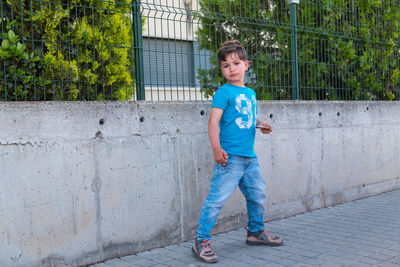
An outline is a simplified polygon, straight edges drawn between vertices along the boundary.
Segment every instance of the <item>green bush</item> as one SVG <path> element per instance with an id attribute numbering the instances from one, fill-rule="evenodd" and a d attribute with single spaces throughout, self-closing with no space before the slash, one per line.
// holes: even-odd
<path id="1" fill-rule="evenodd" d="M 6 66 L 6 73 L 0 76 L 0 89 L 6 92 L 0 94 L 1 98 L 20 100 L 128 100 L 133 98 L 134 89 L 133 74 L 133 43 L 131 1 L 123 0 L 118 2 L 95 0 L 58 0 L 54 1 L 44 0 L 40 1 L 30 0 L 7 0 L 3 7 L 5 14 L 14 19 L 5 21 L 6 26 L 15 36 L 21 40 L 18 51 L 24 50 L 22 54 L 14 54 L 6 59 L 1 58 L 3 62 L 2 66 Z M 3 34 L 3 43 L 11 45 L 10 32 Z M 14 48 L 6 48 L 8 57 Z M 19 71 L 15 70 L 11 67 L 17 63 Z M 18 47 L 18 43 L 14 41 L 14 46 Z"/>
<path id="2" fill-rule="evenodd" d="M 10 29 L 3 37 L 0 49 L 0 57 L 3 67 L 0 71 L 0 77 L 3 77 L 3 80 L 0 80 L 0 97 L 7 96 L 13 99 L 18 99 L 29 100 L 35 98 L 31 89 L 30 88 L 40 87 L 44 82 L 40 74 L 46 68 L 39 56 L 33 52 L 29 53 L 26 48 L 26 45 L 21 43 L 18 36 Z"/>
<path id="3" fill-rule="evenodd" d="M 399 75 L 400 45 L 399 41 L 400 25 L 400 8 L 399 1 L 360 0 L 356 2 L 348 0 L 323 0 L 319 1 L 303 0 L 297 7 L 297 48 L 299 75 L 300 99 L 315 100 L 400 100 L 400 79 Z M 200 11 L 197 15 L 201 23 L 198 33 L 200 48 L 210 50 L 214 55 L 211 64 L 213 68 L 199 71 L 198 77 L 205 95 L 212 95 L 213 91 L 223 82 L 223 78 L 217 74 L 216 50 L 225 40 L 239 39 L 246 48 L 251 62 L 247 85 L 255 90 L 260 99 L 292 99 L 291 32 L 289 8 L 287 1 L 270 1 L 238 0 L 234 1 L 204 0 L 200 2 Z"/>

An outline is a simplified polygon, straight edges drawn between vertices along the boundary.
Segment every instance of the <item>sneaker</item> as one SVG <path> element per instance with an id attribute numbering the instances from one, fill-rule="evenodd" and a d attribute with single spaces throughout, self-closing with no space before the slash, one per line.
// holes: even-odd
<path id="1" fill-rule="evenodd" d="M 211 248 L 211 244 L 208 240 L 204 239 L 199 243 L 196 238 L 194 246 L 192 248 L 192 252 L 195 257 L 201 261 L 208 263 L 216 263 L 218 260 L 218 258 Z"/>
<path id="2" fill-rule="evenodd" d="M 251 245 L 260 245 L 275 246 L 279 246 L 283 244 L 283 240 L 281 238 L 274 236 L 268 232 L 264 229 L 262 229 L 262 230 L 254 234 L 252 234 L 248 229 L 247 232 L 247 237 L 246 244 Z"/>

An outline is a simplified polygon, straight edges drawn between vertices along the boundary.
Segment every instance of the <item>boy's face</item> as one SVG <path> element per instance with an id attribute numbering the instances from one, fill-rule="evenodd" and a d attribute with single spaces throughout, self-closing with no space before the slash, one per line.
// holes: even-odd
<path id="1" fill-rule="evenodd" d="M 248 69 L 249 61 L 244 61 L 240 59 L 236 52 L 229 54 L 224 58 L 226 59 L 221 61 L 220 66 L 223 75 L 228 82 L 229 83 L 238 86 L 244 86 L 244 79 L 245 73 Z"/>

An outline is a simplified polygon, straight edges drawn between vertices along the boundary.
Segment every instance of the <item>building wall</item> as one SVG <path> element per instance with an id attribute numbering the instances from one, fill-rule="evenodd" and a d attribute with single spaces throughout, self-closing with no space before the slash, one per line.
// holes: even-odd
<path id="1" fill-rule="evenodd" d="M 199 69 L 210 69 L 209 59 L 212 53 L 204 49 L 200 51 L 199 46 L 197 33 L 199 25 L 199 21 L 194 19 L 193 12 L 199 11 L 199 4 L 197 0 L 181 0 L 177 1 L 155 0 L 146 0 L 141 2 L 142 17 L 146 19 L 143 28 L 143 41 L 144 79 L 146 100 L 155 101 L 186 100 L 206 100 L 200 89 L 200 84 L 197 78 L 199 74 Z"/>
<path id="2" fill-rule="evenodd" d="M 208 142 L 207 123 L 211 102 L 59 102 L 11 103 L 0 103 L 0 253 L 0 261 L 3 266 L 52 266 L 81 265 L 193 239 L 201 206 L 208 192 L 208 184 L 213 172 L 213 156 Z M 270 136 L 257 133 L 255 147 L 267 186 L 265 221 L 273 220 L 400 188 L 399 176 L 400 170 L 400 116 L 400 102 L 299 102 L 259 101 L 259 116 L 270 122 L 275 130 Z M 237 190 L 224 207 L 213 233 L 226 231 L 245 226 L 247 220 L 244 199 Z"/>
<path id="3" fill-rule="evenodd" d="M 199 10 L 198 0 L 176 0 L 172 1 L 166 0 L 145 0 L 141 2 L 142 16 L 146 18 L 146 23 L 144 27 L 143 36 L 165 39 L 173 39 L 190 41 L 194 41 L 196 37 L 196 33 L 199 27 L 198 23 L 193 23 L 193 13 Z"/>

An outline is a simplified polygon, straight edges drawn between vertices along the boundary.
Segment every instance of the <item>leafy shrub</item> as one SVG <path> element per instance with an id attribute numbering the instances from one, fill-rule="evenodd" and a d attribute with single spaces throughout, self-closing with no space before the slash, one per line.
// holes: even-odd
<path id="1" fill-rule="evenodd" d="M 19 100 L 23 99 L 50 100 L 128 100 L 133 98 L 134 87 L 133 76 L 133 43 L 131 1 L 123 0 L 119 2 L 95 0 L 72 0 L 68 1 L 60 0 L 53 1 L 45 0 L 40 1 L 32 0 L 6 0 L 4 7 L 7 16 L 14 19 L 3 22 L 16 36 L 20 36 L 19 52 L 23 48 L 24 53 L 7 58 L 1 65 L 6 66 L 6 72 L 0 76 L 0 82 L 4 91 L 4 83 L 9 90 L 12 81 L 14 83 L 12 87 L 13 93 L 6 91 L 1 98 Z M 3 35 L 3 41 L 10 43 L 10 33 Z M 12 66 L 18 62 L 18 73 Z M 7 48 L 9 54 L 12 48 Z M 13 45 L 18 46 L 17 41 Z"/>
<path id="2" fill-rule="evenodd" d="M 399 1 L 377 1 L 323 0 L 319 1 L 303 0 L 297 7 L 297 57 L 299 72 L 300 99 L 315 100 L 400 100 L 400 79 L 399 75 L 400 45 L 399 41 L 400 27 L 400 8 Z M 240 0 L 236 1 L 202 0 L 200 4 L 200 12 L 196 14 L 200 21 L 199 36 L 200 48 L 209 50 L 214 55 L 210 62 L 213 67 L 199 71 L 198 77 L 205 95 L 211 95 L 223 81 L 222 75 L 217 74 L 216 50 L 225 40 L 239 39 L 246 48 L 251 62 L 246 82 L 248 86 L 255 89 L 259 99 L 292 99 L 291 30 L 289 8 L 287 1 L 278 1 Z"/>
<path id="3" fill-rule="evenodd" d="M 33 52 L 29 53 L 26 48 L 26 45 L 20 42 L 19 38 L 11 29 L 4 35 L 0 50 L 0 59 L 2 62 L 3 67 L 0 71 L 0 77 L 4 77 L 0 82 L 0 96 L 9 96 L 14 99 L 32 100 L 36 98 L 35 92 L 37 91 L 29 89 L 39 87 L 45 83 L 49 83 L 49 81 L 44 81 L 40 75 L 45 68 L 45 65 L 38 55 Z"/>

